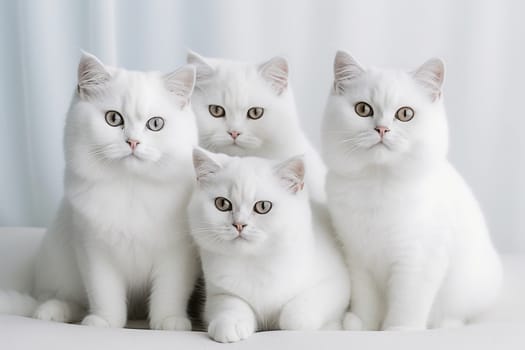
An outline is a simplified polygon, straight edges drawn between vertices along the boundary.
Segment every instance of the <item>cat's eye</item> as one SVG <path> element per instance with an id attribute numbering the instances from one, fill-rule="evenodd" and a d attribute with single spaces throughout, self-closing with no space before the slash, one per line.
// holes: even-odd
<path id="1" fill-rule="evenodd" d="M 110 110 L 105 113 L 105 119 L 108 125 L 115 127 L 120 126 L 124 124 L 124 121 L 120 113 L 116 111 Z"/>
<path id="2" fill-rule="evenodd" d="M 151 117 L 146 123 L 147 128 L 153 131 L 158 131 L 162 129 L 165 123 L 163 118 L 161 117 Z"/>
<path id="3" fill-rule="evenodd" d="M 261 214 L 265 214 L 269 212 L 272 208 L 272 202 L 268 201 L 260 201 L 256 202 L 253 209 L 256 213 Z"/>
<path id="4" fill-rule="evenodd" d="M 262 117 L 264 113 L 264 108 L 260 107 L 253 107 L 248 110 L 247 115 L 248 118 L 256 120 Z"/>
<path id="5" fill-rule="evenodd" d="M 410 121 L 414 116 L 414 110 L 410 107 L 407 106 L 399 108 L 396 112 L 395 117 L 396 118 L 401 121 L 406 122 Z"/>
<path id="6" fill-rule="evenodd" d="M 215 198 L 215 205 L 218 210 L 223 212 L 232 210 L 232 206 L 231 202 L 227 199 L 223 197 L 219 197 Z"/>
<path id="7" fill-rule="evenodd" d="M 218 105 L 209 105 L 209 112 L 212 116 L 216 118 L 225 117 L 225 111 L 223 107 Z"/>
<path id="8" fill-rule="evenodd" d="M 363 117 L 368 117 L 373 116 L 373 110 L 371 106 L 367 103 L 365 102 L 360 102 L 356 103 L 354 108 L 356 113 L 360 116 Z"/>

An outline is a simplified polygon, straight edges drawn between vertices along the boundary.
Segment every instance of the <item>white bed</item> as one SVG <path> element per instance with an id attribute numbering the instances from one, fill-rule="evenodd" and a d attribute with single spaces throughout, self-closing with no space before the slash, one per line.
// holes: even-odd
<path id="1" fill-rule="evenodd" d="M 233 344 L 219 344 L 209 339 L 204 332 L 179 332 L 157 331 L 142 329 L 101 329 L 74 325 L 45 322 L 27 318 L 5 315 L 0 315 L 0 349 L 110 349 L 138 349 L 142 348 L 167 349 L 210 349 L 214 348 L 273 349 L 377 349 L 389 348 L 408 350 L 417 349 L 525 349 L 525 256 L 504 256 L 505 274 L 505 284 L 501 299 L 496 308 L 490 312 L 477 323 L 461 328 L 423 331 L 417 332 L 351 332 L 341 331 L 301 332 L 279 331 L 258 333 L 245 341 Z M 0 228 L 0 289 L 13 288 L 26 292 L 30 287 L 32 257 L 45 230 L 38 228 Z M 142 323 L 131 323 L 128 327 L 141 327 Z"/>

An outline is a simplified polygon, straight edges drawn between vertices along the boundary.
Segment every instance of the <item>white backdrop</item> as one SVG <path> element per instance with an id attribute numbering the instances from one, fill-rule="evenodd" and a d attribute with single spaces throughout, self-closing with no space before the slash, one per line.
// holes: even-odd
<path id="1" fill-rule="evenodd" d="M 502 251 L 525 251 L 525 187 L 523 183 L 525 152 L 522 130 L 525 119 L 523 108 L 525 73 L 525 26 L 522 19 L 525 9 L 524 1 L 390 0 L 353 1 L 305 0 L 142 1 L 0 0 L 0 225 L 46 226 L 51 219 L 62 193 L 62 132 L 65 115 L 75 81 L 80 48 L 94 53 L 107 63 L 120 65 L 130 69 L 169 71 L 184 63 L 186 49 L 191 48 L 201 54 L 259 61 L 278 54 L 285 55 L 291 63 L 293 85 L 304 127 L 315 144 L 319 145 L 318 127 L 331 80 L 332 61 L 336 50 L 344 47 L 366 65 L 413 68 L 432 56 L 441 56 L 447 63 L 445 94 L 451 129 L 451 159 L 473 188 L 485 212 L 497 245 Z"/>

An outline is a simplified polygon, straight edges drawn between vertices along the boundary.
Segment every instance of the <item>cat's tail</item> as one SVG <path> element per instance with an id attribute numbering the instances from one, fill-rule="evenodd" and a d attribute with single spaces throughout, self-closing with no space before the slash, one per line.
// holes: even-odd
<path id="1" fill-rule="evenodd" d="M 0 314 L 5 314 L 29 317 L 33 315 L 39 304 L 37 300 L 28 294 L 21 293 L 16 291 L 8 290 L 10 291 L 0 290 Z"/>

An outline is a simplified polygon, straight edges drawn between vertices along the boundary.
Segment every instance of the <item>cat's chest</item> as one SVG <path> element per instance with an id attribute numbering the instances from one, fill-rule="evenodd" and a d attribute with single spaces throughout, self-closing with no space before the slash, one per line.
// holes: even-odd
<path id="1" fill-rule="evenodd" d="M 285 303 L 296 295 L 303 289 L 307 283 L 307 277 L 305 273 L 309 268 L 307 264 L 303 264 L 304 269 L 300 269 L 292 263 L 280 266 L 270 262 L 266 264 L 262 263 L 245 263 L 233 261 L 220 261 L 215 259 L 207 260 L 204 258 L 204 267 L 206 279 L 212 286 L 215 291 L 223 292 L 237 296 L 246 301 L 256 313 L 260 319 L 267 319 L 277 315 Z"/>
<path id="2" fill-rule="evenodd" d="M 435 202 L 432 188 L 424 185 L 409 185 L 397 186 L 389 183 L 355 182 L 337 179 L 331 182 L 328 188 L 330 210 L 338 233 L 354 256 L 358 256 L 368 261 L 381 261 L 387 264 L 398 259 L 398 255 L 403 254 L 408 250 L 416 249 L 427 241 L 434 239 L 433 234 L 438 228 L 439 223 L 435 220 Z"/>
<path id="3" fill-rule="evenodd" d="M 171 229 L 176 217 L 180 217 L 184 212 L 183 198 L 188 197 L 183 194 L 187 190 L 183 188 L 178 189 L 173 186 L 163 186 L 145 185 L 138 183 L 128 182 L 96 184 L 80 186 L 67 193 L 69 199 L 76 213 L 83 218 L 88 226 L 102 235 L 110 236 L 137 237 L 163 233 Z"/>

